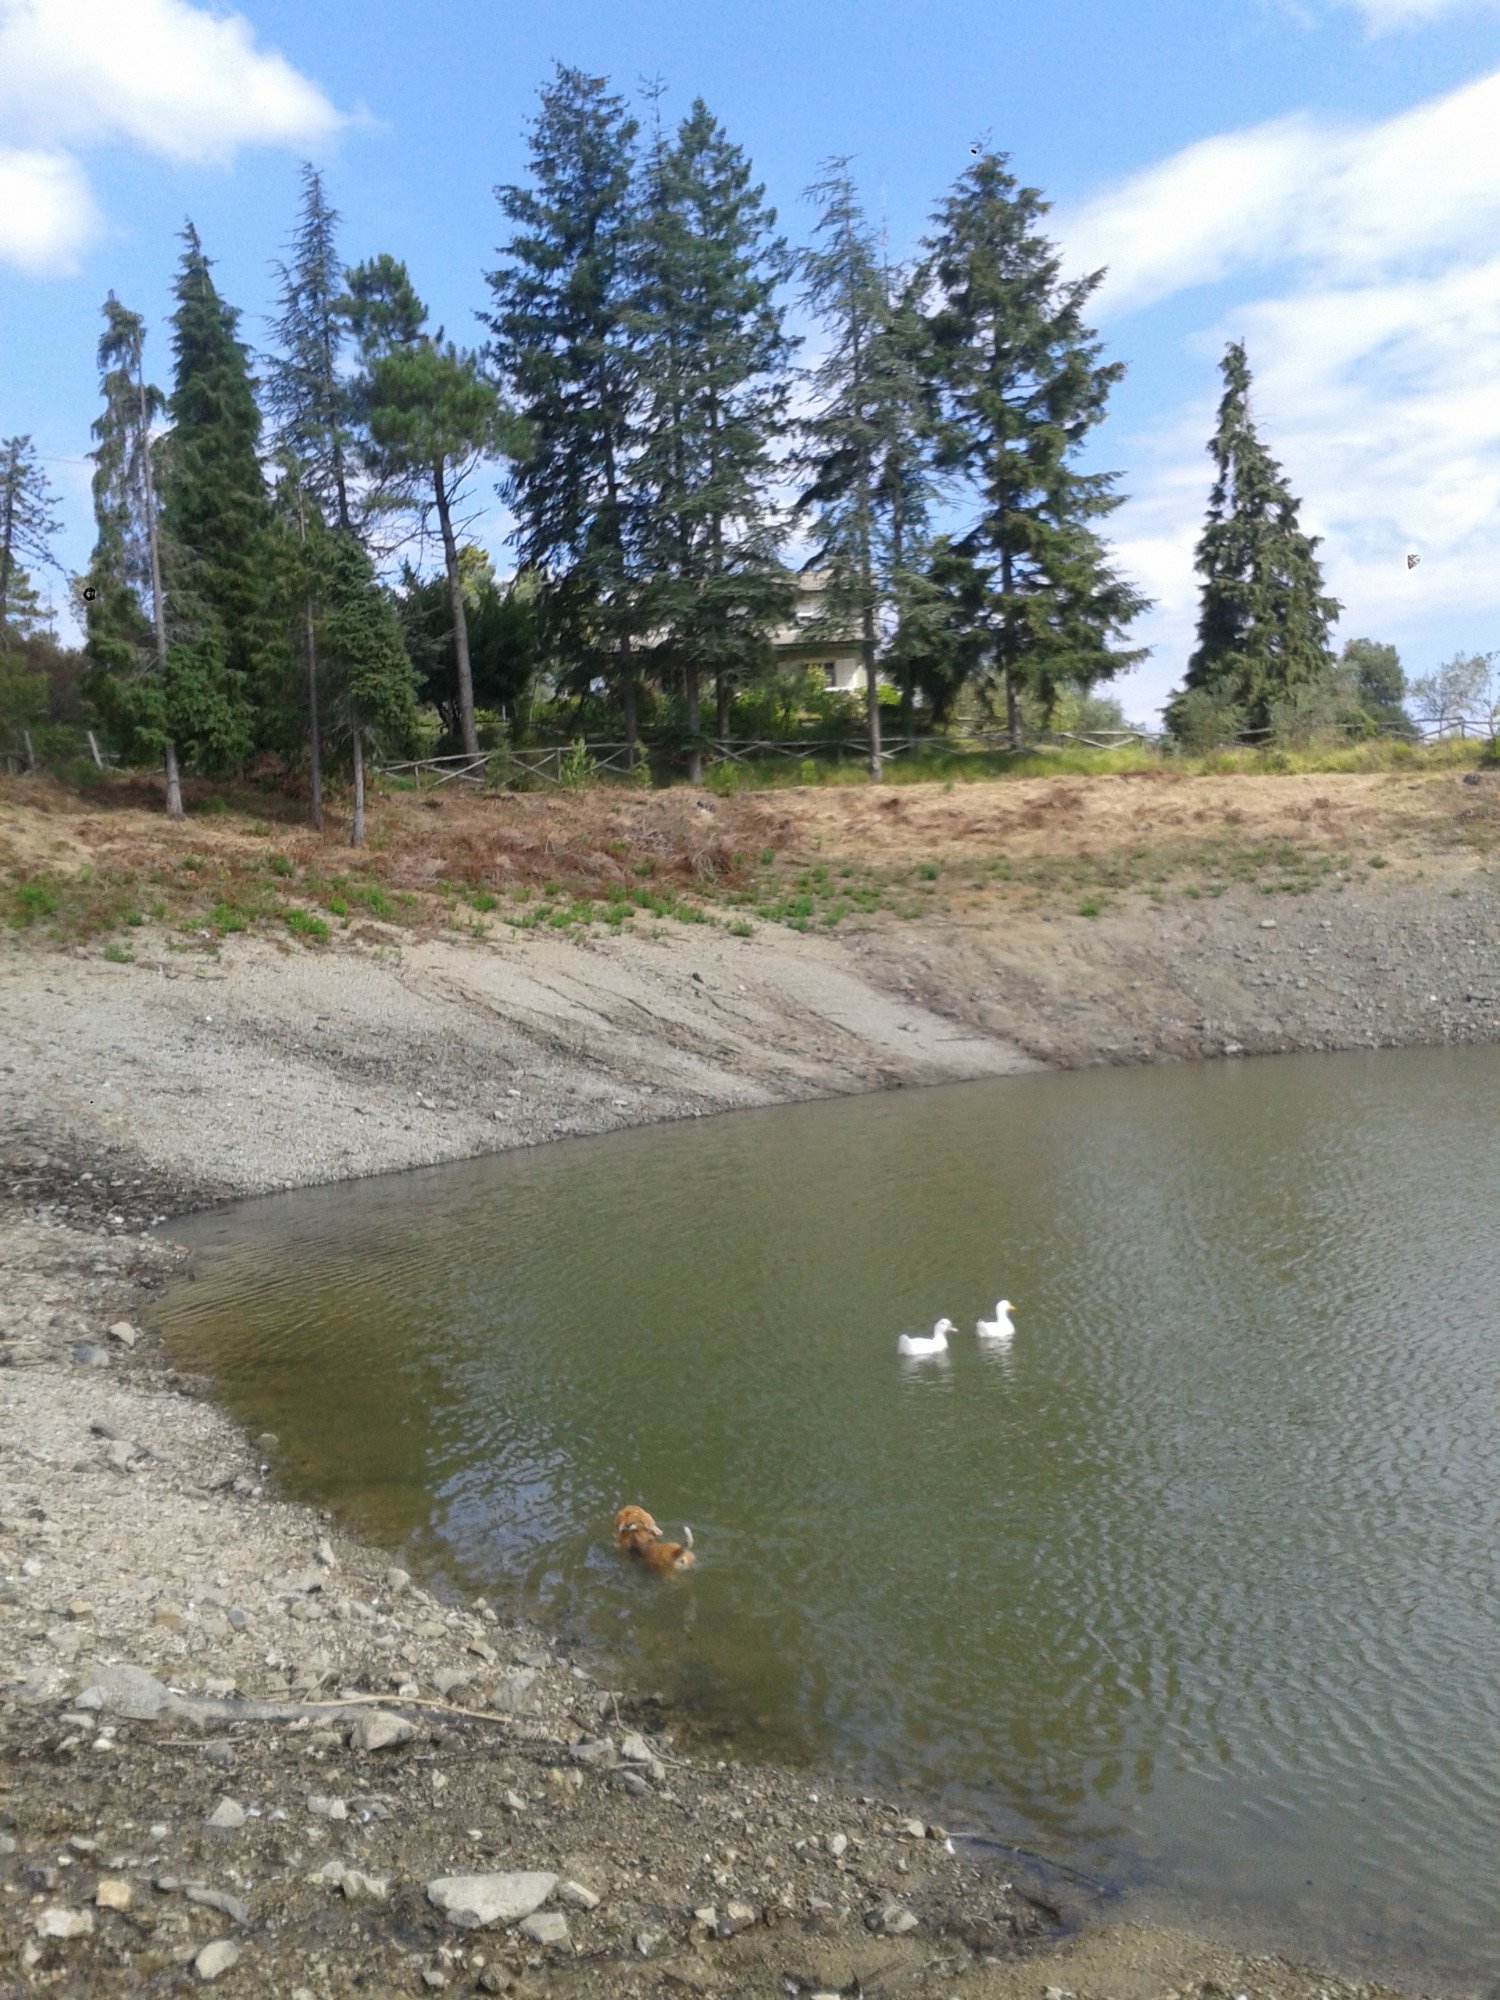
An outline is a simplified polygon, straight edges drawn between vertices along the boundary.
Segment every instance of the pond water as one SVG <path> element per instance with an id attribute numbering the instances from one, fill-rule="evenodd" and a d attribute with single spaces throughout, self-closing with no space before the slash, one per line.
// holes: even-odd
<path id="1" fill-rule="evenodd" d="M 789 1753 L 936 1814 L 1105 1873 L 1164 1911 L 1463 1992 L 1500 1976 L 1500 1329 L 1495 1222 L 1500 1178 L 1500 1050 L 1323 1056 L 1017 1079 L 724 1116 L 256 1202 L 173 1228 L 199 1248 L 198 1275 L 165 1302 L 169 1340 L 255 1429 L 278 1432 L 280 1477 L 353 1527 L 570 1632 L 746 1751 Z M 694 1529 L 701 1563 L 691 1578 L 665 1584 L 615 1557 L 608 1520 L 624 1500 Z M 945 1313 L 960 1326 L 946 1361 L 898 1362 L 895 1341 Z M 982 1350 L 971 1327 L 1003 1291 L 1016 1304 L 1013 1348 Z"/>

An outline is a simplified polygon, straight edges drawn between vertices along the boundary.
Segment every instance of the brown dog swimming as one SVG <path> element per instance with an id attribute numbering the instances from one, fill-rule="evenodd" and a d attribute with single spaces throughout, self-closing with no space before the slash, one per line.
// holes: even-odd
<path id="1" fill-rule="evenodd" d="M 684 1527 L 684 1542 L 676 1543 L 662 1540 L 660 1528 L 645 1509 L 628 1504 L 617 1511 L 613 1525 L 615 1545 L 623 1552 L 633 1556 L 661 1573 L 679 1573 L 693 1567 L 696 1561 L 690 1528 Z"/>

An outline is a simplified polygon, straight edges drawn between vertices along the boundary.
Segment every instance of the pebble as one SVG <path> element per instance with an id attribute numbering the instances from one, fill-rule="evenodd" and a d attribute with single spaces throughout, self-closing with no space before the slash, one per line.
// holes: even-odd
<path id="1" fill-rule="evenodd" d="M 893 1901 L 885 1904 L 878 1913 L 878 1927 L 886 1936 L 900 1936 L 918 1927 L 918 1920 L 908 1908 Z"/>
<path id="2" fill-rule="evenodd" d="M 94 1899 L 96 1907 L 122 1911 L 130 1907 L 133 1893 L 131 1882 L 122 1877 L 102 1877 L 97 1885 Z"/>
<path id="3" fill-rule="evenodd" d="M 94 1928 L 93 1914 L 87 1910 L 73 1910 L 52 1906 L 42 1910 L 36 1919 L 36 1931 L 41 1938 L 67 1940 L 91 1935 Z"/>
<path id="4" fill-rule="evenodd" d="M 318 1794 L 309 1794 L 307 1801 L 308 1811 L 316 1817 L 332 1821 L 345 1821 L 348 1817 L 347 1805 L 342 1798 Z"/>
<path id="5" fill-rule="evenodd" d="M 221 1829 L 238 1830 L 245 1825 L 247 1816 L 244 1808 L 231 1797 L 223 1796 L 206 1822 L 208 1826 Z"/>
<path id="6" fill-rule="evenodd" d="M 715 1925 L 716 1933 L 722 1938 L 727 1938 L 754 1926 L 760 1918 L 754 1907 L 741 1901 L 730 1901 L 718 1915 Z"/>
<path id="7" fill-rule="evenodd" d="M 387 1568 L 384 1574 L 384 1582 L 393 1595 L 399 1595 L 410 1587 L 411 1581 L 409 1573 L 398 1566 L 392 1566 Z"/>
<path id="8" fill-rule="evenodd" d="M 129 1349 L 133 1349 L 139 1337 L 139 1330 L 127 1321 L 121 1320 L 111 1325 L 108 1330 L 110 1337 Z"/>
<path id="9" fill-rule="evenodd" d="M 196 1905 L 213 1909 L 229 1917 L 241 1926 L 249 1926 L 250 1915 L 247 1905 L 240 1899 L 227 1892 L 190 1884 L 185 1891 L 187 1899 Z"/>
<path id="10" fill-rule="evenodd" d="M 595 1909 L 600 1903 L 600 1896 L 579 1881 L 564 1878 L 559 1884 L 557 1893 L 560 1901 L 572 1907 L 586 1911 Z"/>
<path id="11" fill-rule="evenodd" d="M 635 1933 L 634 1944 L 636 1951 L 643 1957 L 651 1957 L 665 1941 L 665 1932 L 644 1928 Z"/>
<path id="12" fill-rule="evenodd" d="M 836 1860 L 842 1858 L 849 1845 L 848 1836 L 841 1832 L 836 1832 L 828 1837 L 826 1845 L 829 1853 Z"/>
<path id="13" fill-rule="evenodd" d="M 436 1878 L 426 1885 L 427 1898 L 455 1924 L 465 1928 L 483 1927 L 498 1923 L 514 1924 L 540 1908 L 557 1888 L 558 1876 L 546 1871 L 511 1871 L 498 1873 L 461 1875 Z"/>
<path id="14" fill-rule="evenodd" d="M 238 1947 L 230 1940 L 216 1940 L 203 1947 L 193 1961 L 195 1970 L 200 1978 L 206 1983 L 215 1979 L 238 1963 L 241 1955 Z"/>

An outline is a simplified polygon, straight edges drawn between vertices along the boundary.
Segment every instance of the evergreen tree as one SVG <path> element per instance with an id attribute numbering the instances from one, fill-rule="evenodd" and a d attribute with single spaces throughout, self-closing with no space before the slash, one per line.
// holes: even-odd
<path id="1" fill-rule="evenodd" d="M 541 663 L 534 599 L 523 576 L 502 587 L 485 553 L 471 543 L 459 550 L 476 709 L 517 712 Z M 447 736 L 458 737 L 451 620 L 445 578 L 423 579 L 406 564 L 397 604 L 404 642 L 417 676 L 419 700 L 438 709 Z"/>
<path id="2" fill-rule="evenodd" d="M 1239 719 L 1240 728 L 1260 730 L 1270 726 L 1273 703 L 1327 675 L 1333 664 L 1327 636 L 1342 607 L 1325 593 L 1316 554 L 1319 540 L 1302 532 L 1298 519 L 1299 502 L 1290 494 L 1282 469 L 1261 440 L 1249 411 L 1251 377 L 1244 346 L 1231 343 L 1221 363 L 1225 386 L 1214 436 L 1207 447 L 1217 466 L 1207 521 L 1194 558 L 1202 583 L 1196 648 L 1189 660 L 1183 688 L 1166 707 L 1167 726 L 1180 736 L 1196 713 L 1210 706 Z"/>
<path id="3" fill-rule="evenodd" d="M 189 221 L 183 232 L 184 250 L 175 282 L 173 429 L 164 454 L 163 547 L 171 623 L 167 673 L 181 717 L 180 734 L 198 760 L 222 770 L 242 761 L 256 740 L 256 703 L 285 666 L 285 653 L 276 629 L 269 505 L 259 458 L 260 420 L 246 347 L 235 337 L 240 314 L 219 297 L 196 231 Z"/>
<path id="4" fill-rule="evenodd" d="M 630 452 L 637 377 L 631 317 L 636 221 L 633 187 L 637 125 L 603 80 L 559 64 L 530 129 L 531 187 L 502 186 L 495 193 L 514 231 L 500 253 L 507 263 L 491 273 L 493 356 L 513 398 L 525 433 L 503 492 L 516 513 L 522 566 L 538 574 L 551 643 L 583 682 L 603 672 L 621 700 L 632 765 L 637 737 L 637 580 L 629 549 L 631 521 Z"/>
<path id="5" fill-rule="evenodd" d="M 18 582 L 26 584 L 29 604 L 36 604 L 22 565 L 27 562 L 57 569 L 51 543 L 62 527 L 55 512 L 56 498 L 29 436 L 15 436 L 0 443 L 0 626 L 17 622 Z M 37 614 L 33 608 L 27 622 L 35 622 Z"/>
<path id="6" fill-rule="evenodd" d="M 644 584 L 640 612 L 662 655 L 683 671 L 692 781 L 701 782 L 700 673 L 715 677 L 717 735 L 725 735 L 731 687 L 770 659 L 769 634 L 790 612 L 795 590 L 777 555 L 779 536 L 772 505 L 773 447 L 785 418 L 790 350 L 775 292 L 791 268 L 786 248 L 748 163 L 699 99 L 682 122 L 671 147 L 658 129 L 640 222 L 635 305 L 636 366 L 641 412 L 633 479 L 636 497 L 633 537 Z"/>
<path id="7" fill-rule="evenodd" d="M 925 525 L 927 478 L 922 442 L 919 377 L 914 366 L 923 346 L 912 287 L 891 279 L 867 222 L 845 158 L 833 158 L 807 193 L 820 207 L 815 246 L 802 253 L 803 304 L 821 321 L 829 339 L 828 351 L 810 378 L 818 409 L 807 425 L 802 465 L 809 478 L 799 508 L 812 519 L 815 565 L 827 574 L 826 619 L 833 626 L 858 625 L 864 654 L 870 776 L 882 774 L 877 656 L 882 610 L 900 611 L 914 577 L 910 562 Z M 910 727 L 910 672 L 907 668 L 907 722 Z"/>
<path id="8" fill-rule="evenodd" d="M 183 815 L 177 752 L 177 721 L 170 712 L 165 593 L 162 582 L 151 424 L 167 407 L 161 391 L 144 379 L 144 323 L 110 292 L 104 306 L 105 330 L 97 347 L 104 409 L 91 428 L 96 444 L 92 487 L 97 539 L 83 587 L 91 693 L 126 753 L 160 755 L 165 768 L 167 813 L 177 819 Z"/>
<path id="9" fill-rule="evenodd" d="M 1417 732 L 1405 707 L 1408 685 L 1397 647 L 1364 638 L 1350 638 L 1345 642 L 1340 658 L 1340 667 L 1352 678 L 1360 705 L 1374 727 L 1384 732 L 1412 736 Z"/>
<path id="10" fill-rule="evenodd" d="M 351 529 L 350 468 L 354 433 L 350 393 L 339 366 L 349 329 L 341 308 L 344 293 L 343 270 L 336 253 L 338 214 L 327 202 L 320 172 L 308 162 L 302 169 L 303 206 L 301 219 L 290 246 L 292 264 L 278 263 L 280 315 L 271 323 L 277 351 L 266 359 L 265 399 L 281 448 L 290 452 L 301 468 L 301 486 L 327 520 L 346 533 Z"/>
<path id="11" fill-rule="evenodd" d="M 323 552 L 321 649 L 343 728 L 350 741 L 354 781 L 354 805 L 350 844 L 363 845 L 365 828 L 364 744 L 373 731 L 394 748 L 408 742 L 415 722 L 415 678 L 402 642 L 401 628 L 394 607 L 375 580 L 370 562 L 352 535 L 336 531 L 325 538 Z"/>
<path id="12" fill-rule="evenodd" d="M 384 255 L 349 272 L 344 308 L 359 340 L 364 367 L 357 392 L 368 435 L 367 451 L 370 468 L 387 481 L 387 497 L 416 507 L 424 529 L 430 509 L 436 513 L 445 562 L 452 628 L 460 734 L 465 754 L 478 755 L 471 662 L 454 509 L 473 470 L 501 445 L 502 417 L 495 391 L 481 373 L 477 357 L 426 331 L 427 308 L 415 293 L 404 265 Z"/>
<path id="13" fill-rule="evenodd" d="M 986 151 L 978 156 L 936 214 L 923 280 L 936 297 L 928 321 L 940 414 L 936 462 L 958 479 L 973 510 L 972 524 L 953 544 L 983 576 L 988 665 L 1004 689 L 1012 745 L 1020 747 L 1019 695 L 1024 687 L 1049 704 L 1064 685 L 1087 686 L 1145 657 L 1112 646 L 1148 602 L 1113 570 L 1095 525 L 1122 503 L 1111 474 L 1083 474 L 1072 464 L 1089 431 L 1103 418 L 1109 390 L 1124 372 L 1122 364 L 1100 364 L 1101 347 L 1081 316 L 1103 273 L 1063 283 L 1058 254 L 1036 227 L 1050 205 L 1007 173 L 1005 156 Z"/>

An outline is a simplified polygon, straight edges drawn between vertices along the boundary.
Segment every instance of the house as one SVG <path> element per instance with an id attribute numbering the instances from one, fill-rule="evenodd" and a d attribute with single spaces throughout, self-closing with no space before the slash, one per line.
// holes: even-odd
<path id="1" fill-rule="evenodd" d="M 820 672 L 828 688 L 840 691 L 862 691 L 864 687 L 864 652 L 857 632 L 828 634 L 814 629 L 825 615 L 826 571 L 800 571 L 795 579 L 799 592 L 791 621 L 770 635 L 777 668 L 789 672 L 810 667 Z"/>

